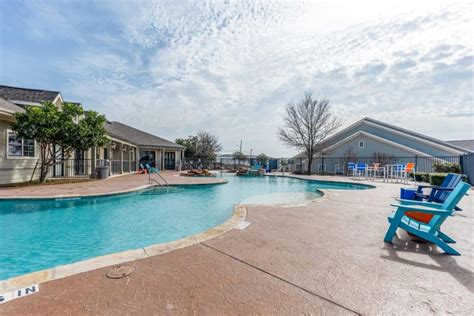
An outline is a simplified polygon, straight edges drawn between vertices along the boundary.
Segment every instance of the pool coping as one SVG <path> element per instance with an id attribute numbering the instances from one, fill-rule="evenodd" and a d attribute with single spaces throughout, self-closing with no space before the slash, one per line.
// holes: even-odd
<path id="1" fill-rule="evenodd" d="M 47 196 L 0 196 L 0 201 L 30 200 L 58 200 L 65 199 L 86 198 L 106 196 L 111 196 L 134 192 L 154 187 L 163 187 L 156 184 L 153 185 L 147 184 L 123 190 L 113 191 L 102 193 L 76 194 L 57 195 Z M 215 185 L 224 184 L 229 181 L 225 179 L 219 178 L 221 181 L 212 182 L 192 183 L 178 183 L 168 184 L 168 186 L 188 186 L 211 185 Z"/>
<path id="2" fill-rule="evenodd" d="M 247 216 L 247 206 L 242 204 L 235 204 L 232 216 L 222 224 L 215 226 L 203 232 L 191 235 L 190 236 L 169 242 L 156 244 L 141 248 L 114 253 L 51 268 L 21 275 L 0 281 L 0 294 L 16 290 L 34 284 L 39 284 L 94 270 L 106 267 L 163 254 L 179 249 L 198 244 L 221 235 L 237 227 L 239 223 L 245 220 Z"/>

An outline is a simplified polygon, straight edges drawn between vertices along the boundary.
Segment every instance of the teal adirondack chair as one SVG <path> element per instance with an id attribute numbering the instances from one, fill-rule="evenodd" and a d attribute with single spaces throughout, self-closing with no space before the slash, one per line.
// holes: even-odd
<path id="1" fill-rule="evenodd" d="M 460 255 L 460 253 L 448 245 L 448 243 L 456 243 L 453 239 L 441 232 L 441 226 L 448 217 L 454 214 L 456 206 L 462 198 L 469 190 L 471 186 L 464 182 L 460 182 L 442 204 L 437 203 L 399 199 L 399 204 L 391 204 L 391 206 L 397 207 L 397 210 L 391 214 L 388 218 L 390 225 L 384 239 L 385 242 L 391 242 L 398 228 L 400 228 L 414 235 L 437 245 L 447 253 L 453 255 Z M 405 211 L 415 211 L 434 215 L 428 224 L 415 220 L 405 215 Z"/>
<path id="2" fill-rule="evenodd" d="M 148 173 L 159 173 L 159 168 L 151 167 L 147 162 L 145 165 L 148 171 Z"/>

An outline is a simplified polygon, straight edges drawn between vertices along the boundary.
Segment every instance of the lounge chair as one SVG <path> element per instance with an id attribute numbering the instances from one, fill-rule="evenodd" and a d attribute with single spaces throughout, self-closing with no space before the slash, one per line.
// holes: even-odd
<path id="1" fill-rule="evenodd" d="M 144 164 L 139 164 L 139 168 L 137 172 L 139 174 L 147 174 L 147 169 L 142 165 Z"/>
<path id="2" fill-rule="evenodd" d="M 409 233 L 427 241 L 435 244 L 449 254 L 454 255 L 460 255 L 460 253 L 448 245 L 448 243 L 456 243 L 453 239 L 441 232 L 441 226 L 448 217 L 453 215 L 456 206 L 462 198 L 469 190 L 471 186 L 464 182 L 459 182 L 452 192 L 442 204 L 429 202 L 398 199 L 399 204 L 390 204 L 398 209 L 387 218 L 390 224 L 384 239 L 385 242 L 391 242 L 398 228 L 403 229 Z M 424 223 L 413 219 L 404 214 L 411 211 L 434 215 L 428 223 Z"/>
<path id="3" fill-rule="evenodd" d="M 423 185 L 419 185 L 415 194 L 415 200 L 425 200 L 428 202 L 443 203 L 451 192 L 462 179 L 462 175 L 458 174 L 449 173 L 444 179 L 441 185 L 439 186 Z M 432 189 L 429 194 L 424 194 L 423 190 L 428 188 Z M 456 206 L 456 210 L 458 211 L 462 210 Z"/>
<path id="4" fill-rule="evenodd" d="M 159 168 L 152 167 L 147 163 L 146 162 L 145 166 L 148 171 L 148 173 L 159 173 Z"/>

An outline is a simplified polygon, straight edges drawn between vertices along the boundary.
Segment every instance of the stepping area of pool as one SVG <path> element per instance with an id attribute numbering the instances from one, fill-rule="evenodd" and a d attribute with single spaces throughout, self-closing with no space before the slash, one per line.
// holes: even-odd
<path id="1" fill-rule="evenodd" d="M 473 192 L 464 198 L 460 206 L 464 210 L 443 224 L 444 231 L 458 242 L 454 246 L 463 256 L 448 256 L 433 245 L 414 242 L 411 237 L 400 231 L 392 244 L 383 243 L 383 238 L 388 226 L 386 218 L 391 210 L 390 205 L 399 194 L 401 184 L 365 182 L 376 185 L 375 189 L 359 191 L 355 190 L 330 190 L 327 198 L 304 205 L 289 206 L 248 206 L 246 221 L 252 223 L 243 230 L 235 229 L 204 242 L 163 254 L 130 262 L 137 270 L 129 276 L 121 279 L 107 279 L 106 274 L 112 267 L 103 268 L 44 283 L 38 293 L 0 305 L 0 314 L 10 315 L 37 314 L 207 314 L 231 315 L 238 314 L 444 314 L 469 315 L 474 309 L 474 302 L 471 298 L 474 291 L 474 241 L 472 228 L 474 224 Z M 125 182 L 140 176 L 125 176 L 107 180 L 122 190 L 128 187 Z M 346 177 L 310 177 L 321 180 L 347 181 Z M 179 178 L 175 181 L 209 181 L 205 179 L 181 179 L 170 173 L 169 178 Z M 84 183 L 84 191 L 92 184 Z M 69 190 L 64 189 L 56 194 L 63 194 Z M 48 186 L 50 192 L 54 186 Z"/>

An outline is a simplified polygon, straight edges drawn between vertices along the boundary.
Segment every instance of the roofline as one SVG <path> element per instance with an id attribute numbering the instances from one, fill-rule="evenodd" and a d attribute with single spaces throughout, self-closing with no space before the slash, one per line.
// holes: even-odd
<path id="1" fill-rule="evenodd" d="M 64 104 L 64 101 L 60 92 L 59 91 L 57 95 L 52 102 L 55 103 L 56 103 L 57 99 L 59 98 L 62 104 Z"/>
<path id="2" fill-rule="evenodd" d="M 351 129 L 363 124 L 364 122 L 368 124 L 410 138 L 423 143 L 432 145 L 432 146 L 436 147 L 459 154 L 466 153 L 466 149 L 458 146 L 449 144 L 444 141 L 437 139 L 418 133 L 389 124 L 367 117 L 366 117 L 352 124 L 340 131 L 334 134 L 327 138 L 324 142 L 327 142 L 336 137 L 346 132 Z"/>
<path id="3" fill-rule="evenodd" d="M 49 92 L 60 93 L 60 91 L 50 90 L 41 89 L 27 88 L 18 87 L 5 85 L 0 85 L 0 87 L 4 87 L 16 89 L 27 90 L 42 92 Z"/>
<path id="4" fill-rule="evenodd" d="M 367 120 L 372 121 L 372 123 L 379 125 L 384 125 L 388 128 L 394 129 L 403 132 L 401 133 L 411 134 L 411 136 L 416 136 L 420 138 L 423 138 L 423 140 L 431 142 L 438 143 L 437 145 L 444 147 L 453 147 L 454 150 L 461 151 L 461 153 L 465 153 L 464 148 L 454 145 L 450 144 L 445 141 L 432 137 L 416 132 L 400 127 L 387 123 L 383 122 L 370 118 L 366 117 Z"/>
<path id="5" fill-rule="evenodd" d="M 321 152 L 327 151 L 335 148 L 338 147 L 343 144 L 358 136 L 363 135 L 379 141 L 393 146 L 401 149 L 407 151 L 414 153 L 414 154 L 426 157 L 432 156 L 428 154 L 421 151 L 416 150 L 410 147 L 402 145 L 375 135 L 364 131 L 359 131 L 355 133 L 354 133 L 342 140 L 322 150 Z"/>
<path id="6" fill-rule="evenodd" d="M 464 148 L 449 144 L 441 140 L 437 139 L 418 133 L 414 132 L 385 123 L 377 121 L 377 120 L 365 118 L 369 120 L 367 123 L 371 124 L 386 130 L 392 131 L 396 133 L 421 142 L 427 144 L 429 144 L 435 147 L 460 154 L 466 153 Z M 450 148 L 454 146 L 456 148 Z"/>

